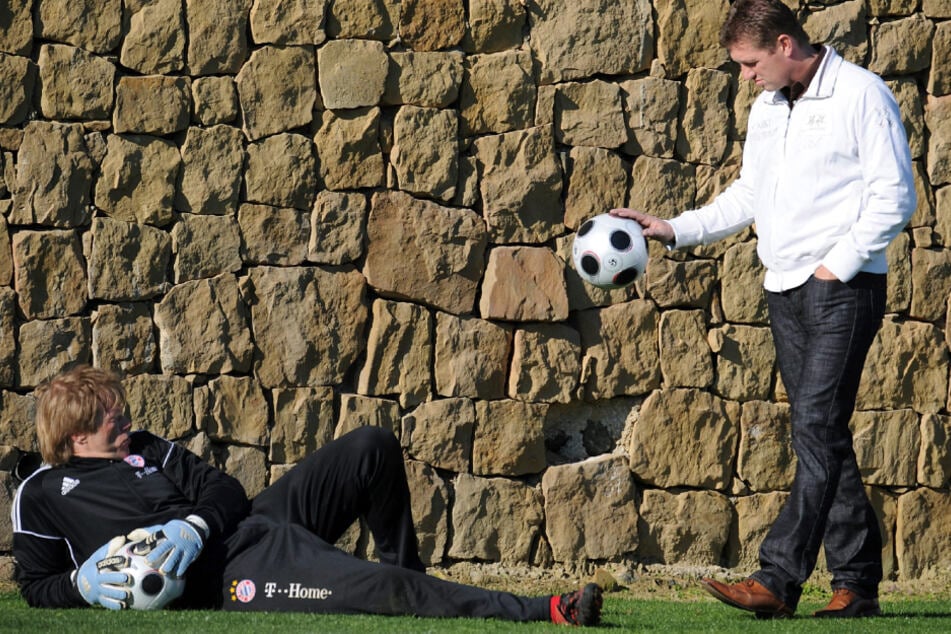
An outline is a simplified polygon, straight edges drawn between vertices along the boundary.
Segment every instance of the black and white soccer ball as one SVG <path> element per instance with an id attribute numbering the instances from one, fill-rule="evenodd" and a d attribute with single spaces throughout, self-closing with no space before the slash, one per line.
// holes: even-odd
<path id="1" fill-rule="evenodd" d="M 574 266 L 581 278 L 592 285 L 606 289 L 615 289 L 629 286 L 644 274 L 648 260 L 648 252 L 641 226 L 635 221 L 605 213 L 591 218 L 582 224 L 574 238 L 572 255 Z"/>
<path id="2" fill-rule="evenodd" d="M 186 580 L 163 572 L 147 562 L 147 556 L 158 542 L 154 538 L 126 543 L 112 555 L 100 562 L 110 569 L 130 575 L 130 593 L 125 606 L 135 610 L 160 610 L 183 594 Z"/>

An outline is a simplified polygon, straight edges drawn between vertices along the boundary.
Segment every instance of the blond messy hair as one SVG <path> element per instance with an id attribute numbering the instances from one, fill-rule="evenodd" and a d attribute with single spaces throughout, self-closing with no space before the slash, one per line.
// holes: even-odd
<path id="1" fill-rule="evenodd" d="M 95 433 L 102 423 L 106 412 L 114 408 L 124 408 L 126 403 L 125 391 L 118 377 L 113 373 L 86 365 L 78 365 L 62 373 L 35 389 L 37 435 L 41 454 L 45 462 L 53 466 L 65 464 L 73 456 L 72 435 L 82 433 Z"/>

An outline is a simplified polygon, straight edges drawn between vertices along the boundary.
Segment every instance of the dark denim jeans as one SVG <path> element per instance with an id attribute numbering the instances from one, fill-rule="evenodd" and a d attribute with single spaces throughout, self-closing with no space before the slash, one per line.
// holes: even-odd
<path id="1" fill-rule="evenodd" d="M 810 278 L 804 285 L 782 293 L 766 292 L 778 366 L 791 403 L 792 445 L 798 460 L 790 496 L 760 547 L 760 570 L 752 576 L 794 609 L 798 604 L 802 585 L 813 572 L 820 545 L 824 545 L 833 588 L 846 587 L 864 595 L 875 595 L 882 576 L 881 552 L 882 544 L 877 519 L 864 490 L 853 447 L 849 425 L 866 355 L 883 318 L 886 293 L 885 275 L 861 273 L 847 283 Z"/>

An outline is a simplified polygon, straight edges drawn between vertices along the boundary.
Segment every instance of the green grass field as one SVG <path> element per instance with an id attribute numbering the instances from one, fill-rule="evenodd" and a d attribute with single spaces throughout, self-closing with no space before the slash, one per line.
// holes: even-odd
<path id="1" fill-rule="evenodd" d="M 538 623 L 524 624 L 466 619 L 425 619 L 421 618 L 262 613 L 248 614 L 197 611 L 189 612 L 110 612 L 103 610 L 32 610 L 14 593 L 0 593 L 0 632 L 69 634 L 113 632 L 232 634 L 248 632 L 283 632 L 371 633 L 388 634 L 402 632 L 451 634 L 496 632 L 521 634 L 566 631 L 566 627 Z M 782 621 L 758 621 L 750 614 L 724 606 L 712 599 L 701 598 L 682 600 L 634 598 L 623 591 L 606 595 L 602 631 L 632 632 L 858 632 L 865 634 L 898 632 L 951 632 L 951 599 L 929 598 L 900 599 L 891 597 L 882 601 L 884 617 L 858 620 L 818 620 L 807 616 L 823 605 L 821 601 L 811 600 L 801 603 L 798 618 Z"/>

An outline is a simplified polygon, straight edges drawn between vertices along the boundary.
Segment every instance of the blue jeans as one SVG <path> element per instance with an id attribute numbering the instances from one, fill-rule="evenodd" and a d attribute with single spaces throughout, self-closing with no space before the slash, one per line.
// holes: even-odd
<path id="1" fill-rule="evenodd" d="M 791 403 L 792 445 L 798 460 L 790 495 L 760 547 L 760 570 L 752 576 L 795 610 L 804 584 L 814 569 L 820 546 L 824 545 L 833 588 L 848 588 L 865 596 L 875 596 L 882 577 L 881 551 L 882 545 L 877 519 L 865 492 L 855 455 L 849 425 L 866 355 L 883 318 L 886 293 L 885 275 L 861 273 L 847 283 L 810 278 L 804 285 L 781 293 L 767 292 L 767 301 L 778 366 Z"/>

